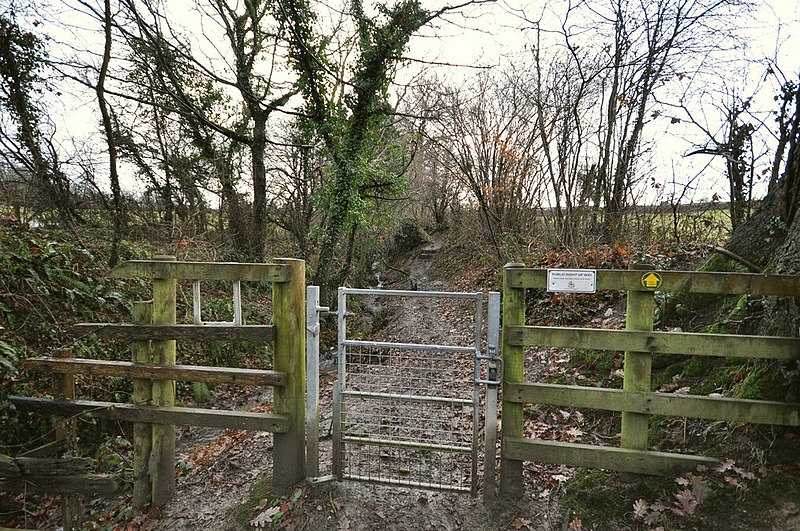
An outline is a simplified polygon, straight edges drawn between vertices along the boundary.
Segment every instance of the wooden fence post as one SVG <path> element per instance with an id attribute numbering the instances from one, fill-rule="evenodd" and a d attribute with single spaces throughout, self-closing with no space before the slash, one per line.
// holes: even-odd
<path id="1" fill-rule="evenodd" d="M 274 370 L 287 373 L 287 386 L 275 388 L 275 405 L 276 413 L 289 415 L 289 430 L 285 433 L 274 433 L 274 446 L 273 485 L 278 488 L 286 488 L 303 479 L 305 464 L 305 442 L 304 438 L 305 420 L 306 361 L 305 348 L 305 263 L 302 259 L 274 259 L 274 263 L 285 265 L 289 270 L 289 282 L 273 284 L 273 323 L 275 327 L 274 358 Z"/>
<path id="2" fill-rule="evenodd" d="M 651 377 L 652 354 L 648 352 L 624 352 L 624 366 L 623 391 L 650 393 Z M 654 323 L 654 292 L 632 290 L 627 292 L 626 325 L 626 330 L 652 331 Z M 649 415 L 637 413 L 622 412 L 621 447 L 638 450 L 647 450 L 648 444 L 648 425 Z M 652 270 L 655 266 L 644 264 L 631 264 L 628 269 L 645 271 Z"/>
<path id="3" fill-rule="evenodd" d="M 67 531 L 76 531 L 82 528 L 82 509 L 80 495 L 76 494 L 66 494 L 62 496 L 61 508 L 63 529 Z M 64 442 L 64 451 L 77 458 L 77 441 L 76 422 L 74 418 L 61 419 L 56 422 L 56 440 Z M 57 398 L 72 400 L 75 396 L 74 374 L 67 372 L 57 376 L 55 394 Z M 55 358 L 73 358 L 73 353 L 71 349 L 55 352 Z"/>
<path id="4" fill-rule="evenodd" d="M 152 482 L 149 467 L 153 441 L 151 423 L 133 423 L 133 443 L 134 447 L 133 466 L 133 479 L 134 479 L 132 504 L 134 509 L 141 509 L 150 504 L 152 497 Z M 152 384 L 150 380 L 144 379 L 133 379 L 133 402 L 137 405 L 149 405 L 152 398 Z M 152 364 L 152 355 L 150 341 L 134 341 L 131 343 L 132 361 L 136 364 Z M 137 324 L 149 324 L 152 319 L 152 302 L 136 301 L 133 305 L 133 322 Z"/>
<path id="5" fill-rule="evenodd" d="M 504 367 L 503 384 L 524 382 L 524 348 L 519 346 L 510 346 L 508 340 L 507 326 L 525 325 L 525 288 L 512 288 L 508 283 L 509 269 L 524 267 L 524 264 L 510 263 L 504 266 L 503 282 L 502 343 L 502 355 Z M 500 494 L 516 498 L 522 497 L 524 490 L 522 461 L 508 459 L 504 450 L 501 456 Z M 503 392 L 502 411 L 502 425 L 501 434 L 504 446 L 506 438 L 523 438 L 524 413 L 523 404 L 508 402 Z"/>
<path id="6" fill-rule="evenodd" d="M 152 424 L 152 448 L 150 462 L 150 473 L 152 480 L 152 504 L 162 508 L 174 494 L 176 480 L 175 471 L 175 426 L 171 424 Z M 176 278 L 155 278 L 153 282 L 152 324 L 174 325 L 176 321 Z M 175 380 L 152 381 L 152 403 L 157 406 L 173 407 L 175 402 Z M 154 364 L 165 365 L 176 365 L 176 344 L 175 340 L 152 341 L 152 360 Z M 155 256 L 153 260 L 176 261 L 176 256 Z"/>

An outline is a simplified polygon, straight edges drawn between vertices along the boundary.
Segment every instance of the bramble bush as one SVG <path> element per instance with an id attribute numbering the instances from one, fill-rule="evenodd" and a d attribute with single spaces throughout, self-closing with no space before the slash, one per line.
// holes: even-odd
<path id="1" fill-rule="evenodd" d="M 5 427 L 0 432 L 0 445 L 4 453 L 15 454 L 27 445 L 35 446 L 48 441 L 49 427 L 42 419 L 16 411 L 7 400 L 7 395 L 18 394 L 33 396 L 51 393 L 51 380 L 39 374 L 21 371 L 22 365 L 27 357 L 48 355 L 72 347 L 78 355 L 93 348 L 91 343 L 73 339 L 68 333 L 69 326 L 80 321 L 120 320 L 121 316 L 129 315 L 123 288 L 135 288 L 135 284 L 124 285 L 120 280 L 106 278 L 107 262 L 103 254 L 81 242 L 73 242 L 75 235 L 46 229 L 28 229 L 19 225 L 0 228 L 0 367 L 0 422 Z M 96 247 L 102 249 L 100 242 Z"/>

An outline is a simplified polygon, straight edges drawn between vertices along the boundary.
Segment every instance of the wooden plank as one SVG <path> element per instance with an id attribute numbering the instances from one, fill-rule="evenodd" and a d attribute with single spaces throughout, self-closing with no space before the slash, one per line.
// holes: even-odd
<path id="1" fill-rule="evenodd" d="M 35 370 L 49 370 L 61 373 L 73 373 L 94 376 L 127 377 L 161 381 L 166 380 L 193 381 L 217 384 L 261 385 L 284 386 L 287 379 L 286 374 L 277 371 L 240 368 L 181 365 L 168 365 L 142 364 L 119 361 L 85 359 L 81 358 L 64 359 L 50 358 L 30 358 L 24 361 L 24 368 Z"/>
<path id="2" fill-rule="evenodd" d="M 668 354 L 682 354 L 706 356 L 758 358 L 789 360 L 800 359 L 800 339 L 785 337 L 711 334 L 574 328 L 566 327 L 562 328 L 530 326 L 507 326 L 508 345 L 521 346 L 541 346 L 620 351 L 624 350 Z"/>
<path id="3" fill-rule="evenodd" d="M 82 506 L 80 496 L 74 493 L 67 493 L 62 496 L 61 505 L 62 523 L 66 529 L 78 529 L 82 523 Z M 67 419 L 60 419 L 56 422 L 55 435 L 57 440 L 64 440 L 67 451 L 73 455 L 77 454 L 78 437 L 77 432 L 76 419 L 71 418 Z M 56 378 L 54 389 L 55 398 L 70 400 L 75 398 L 75 376 L 71 373 L 63 373 L 60 378 Z M 55 357 L 63 359 L 71 359 L 73 354 L 70 348 L 57 353 Z M 85 473 L 87 470 L 82 470 L 77 473 Z"/>
<path id="4" fill-rule="evenodd" d="M 41 458 L 46 457 L 53 457 L 65 454 L 64 453 L 66 448 L 66 441 L 62 440 L 55 440 L 27 451 L 18 454 L 18 457 L 37 457 Z"/>
<path id="5" fill-rule="evenodd" d="M 133 476 L 132 505 L 135 510 L 142 510 L 151 503 L 152 495 L 152 480 L 149 468 L 149 464 L 152 453 L 152 425 L 147 423 L 133 423 Z M 133 365 L 152 365 L 152 346 L 151 341 L 132 341 L 130 345 Z M 142 378 L 133 378 L 132 384 L 133 390 L 133 404 L 144 405 L 150 404 L 152 397 L 152 380 Z M 132 317 L 135 324 L 149 324 L 152 320 L 152 301 L 136 301 L 133 305 Z"/>
<path id="6" fill-rule="evenodd" d="M 82 337 L 92 334 L 102 338 L 145 341 L 152 340 L 186 340 L 209 341 L 259 341 L 268 342 L 273 340 L 274 332 L 272 325 L 248 325 L 244 326 L 228 325 L 205 325 L 183 324 L 166 325 L 119 323 L 80 323 L 73 325 L 71 332 L 73 336 Z"/>
<path id="7" fill-rule="evenodd" d="M 503 440 L 503 453 L 510 459 L 522 461 L 532 461 L 563 464 L 591 468 L 600 468 L 631 473 L 666 476 L 678 474 L 683 472 L 695 470 L 698 465 L 714 465 L 717 461 L 708 457 L 611 447 L 604 447 L 573 443 L 513 438 Z"/>
<path id="8" fill-rule="evenodd" d="M 737 422 L 791 426 L 800 426 L 800 404 L 769 401 L 645 392 L 627 392 L 622 390 L 577 386 L 534 383 L 523 383 L 504 386 L 504 398 L 510 402 L 547 404 L 565 407 L 586 408 L 635 413 L 719 420 Z"/>
<path id="9" fill-rule="evenodd" d="M 132 260 L 121 263 L 106 275 L 113 278 L 165 278 L 207 280 L 234 280 L 276 282 L 286 282 L 290 277 L 283 265 L 275 264 L 221 262 L 179 262 L 167 263 L 156 260 Z"/>
<path id="10" fill-rule="evenodd" d="M 134 422 L 202 426 L 218 428 L 245 429 L 281 433 L 288 430 L 289 421 L 286 415 L 225 410 L 216 410 L 182 407 L 158 407 L 129 404 L 81 400 L 66 401 L 16 396 L 9 396 L 8 400 L 21 409 L 32 410 L 42 413 L 63 416 L 79 416 Z"/>
<path id="11" fill-rule="evenodd" d="M 0 491 L 23 492 L 54 494 L 79 494 L 87 496 L 101 495 L 106 496 L 114 495 L 118 487 L 112 475 L 82 474 L 69 476 L 42 476 L 36 475 L 17 478 L 0 479 Z"/>
<path id="12" fill-rule="evenodd" d="M 14 459 L 9 456 L 4 454 L 0 454 L 0 477 L 16 477 L 19 473 L 19 468 L 14 461 Z"/>
<path id="13" fill-rule="evenodd" d="M 38 458 L 22 457 L 10 458 L 7 456 L 0 456 L 0 477 L 7 478 L 18 478 L 31 475 L 48 476 L 55 476 L 76 475 L 85 473 L 92 465 L 92 460 L 88 458 Z"/>
<path id="14" fill-rule="evenodd" d="M 683 271 L 658 271 L 663 281 L 658 291 L 695 293 L 711 293 L 737 295 L 741 294 L 764 295 L 800 296 L 800 275 L 773 275 L 746 273 L 727 273 Z M 651 291 L 642 286 L 641 281 L 643 272 L 624 270 L 597 270 L 597 290 Z M 523 288 L 546 289 L 546 269 L 515 268 L 506 270 L 507 282 L 510 287 Z"/>

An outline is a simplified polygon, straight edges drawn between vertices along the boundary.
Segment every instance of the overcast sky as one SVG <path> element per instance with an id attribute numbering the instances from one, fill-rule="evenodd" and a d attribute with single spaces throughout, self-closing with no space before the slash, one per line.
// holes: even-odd
<path id="1" fill-rule="evenodd" d="M 475 6 L 423 30 L 412 40 L 407 53 L 408 57 L 460 66 L 435 67 L 439 76 L 455 84 L 463 83 L 476 72 L 475 66 L 484 67 L 502 66 L 510 62 L 526 59 L 530 52 L 525 49 L 531 42 L 531 25 L 518 16 L 523 13 L 531 20 L 544 16 L 544 24 L 555 23 L 563 13 L 567 1 L 525 2 L 508 0 Z M 750 15 L 740 20 L 738 30 L 748 43 L 747 57 L 754 61 L 768 58 L 775 59 L 788 76 L 800 70 L 800 22 L 800 2 L 792 0 L 767 0 Z M 658 178 L 666 183 L 674 171 L 684 177 L 700 171 L 708 161 L 700 157 L 682 157 L 691 145 L 703 141 L 690 126 L 670 124 L 665 120 L 659 123 L 649 124 L 646 133 L 649 140 L 658 139 L 654 162 L 660 169 Z M 100 134 L 94 95 L 89 90 L 62 90 L 63 96 L 52 99 L 52 111 L 61 137 L 67 145 L 72 137 L 80 139 Z M 62 4 L 52 3 L 49 8 L 60 17 L 64 25 L 73 27 L 74 31 L 68 31 L 51 24 L 48 30 L 55 35 L 56 40 L 67 41 L 79 48 L 99 49 L 100 37 L 94 29 L 96 24 L 68 12 Z M 762 62 L 743 69 L 736 86 L 744 93 L 755 90 L 763 80 L 764 67 Z M 719 174 L 708 170 L 707 179 L 699 184 L 698 201 L 706 199 L 716 192 Z M 199 35 L 213 31 L 208 25 L 200 26 L 196 14 L 190 11 L 175 18 L 177 23 L 189 23 L 189 29 Z M 399 81 L 403 83 L 412 78 L 421 68 L 431 66 L 413 63 L 399 72 Z M 757 103 L 765 111 L 770 108 L 774 87 L 765 86 Z M 179 7 L 180 1 L 170 0 L 168 4 L 176 13 L 185 11 Z M 434 10 L 445 3 L 438 0 L 423 3 Z"/>

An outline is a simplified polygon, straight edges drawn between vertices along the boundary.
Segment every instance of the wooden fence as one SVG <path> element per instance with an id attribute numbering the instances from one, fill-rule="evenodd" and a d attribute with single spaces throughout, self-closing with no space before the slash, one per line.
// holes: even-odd
<path id="1" fill-rule="evenodd" d="M 616 330 L 526 326 L 525 295 L 527 289 L 547 289 L 547 270 L 526 268 L 520 264 L 508 264 L 503 271 L 503 356 L 504 360 L 501 491 L 507 495 L 520 496 L 523 490 L 522 461 L 537 461 L 647 474 L 664 475 L 692 469 L 698 464 L 714 461 L 704 457 L 648 450 L 648 416 L 660 415 L 791 426 L 800 426 L 800 405 L 779 402 L 651 392 L 651 364 L 653 353 L 791 360 L 800 359 L 800 338 L 666 332 L 654 331 L 654 291 L 732 295 L 748 294 L 757 295 L 800 296 L 800 276 L 635 270 L 597 270 L 596 290 L 627 290 L 626 330 Z M 599 350 L 625 351 L 623 389 L 612 389 L 524 382 L 524 350 L 526 346 L 558 347 Z M 606 447 L 523 438 L 524 405 L 531 403 L 622 412 L 621 447 Z"/>
<path id="2" fill-rule="evenodd" d="M 83 400 L 9 397 L 16 406 L 62 417 L 85 416 L 134 422 L 134 506 L 138 508 L 150 503 L 162 507 L 173 494 L 175 486 L 175 424 L 275 432 L 273 482 L 278 487 L 288 486 L 304 478 L 305 306 L 305 264 L 302 260 L 276 259 L 274 264 L 177 262 L 174 257 L 156 257 L 153 261 L 127 261 L 109 272 L 111 277 L 153 279 L 153 301 L 133 303 L 133 323 L 85 323 L 74 326 L 76 336 L 95 334 L 99 337 L 131 341 L 132 362 L 55 357 L 26 360 L 26 368 L 44 369 L 68 375 L 124 376 L 133 378 L 133 403 L 126 404 Z M 273 325 L 212 324 L 176 324 L 176 279 L 272 282 L 273 288 Z M 274 413 L 262 413 L 175 407 L 175 380 L 199 382 L 274 386 Z M 274 345 L 274 370 L 262 370 L 182 365 L 176 364 L 176 339 L 198 341 L 271 341 Z"/>

